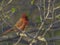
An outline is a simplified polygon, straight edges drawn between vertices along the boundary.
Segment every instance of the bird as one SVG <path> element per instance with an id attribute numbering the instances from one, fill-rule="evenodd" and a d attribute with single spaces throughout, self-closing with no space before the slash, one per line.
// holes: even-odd
<path id="1" fill-rule="evenodd" d="M 29 21 L 26 14 L 24 13 L 23 13 L 21 18 L 19 20 L 15 25 L 18 29 L 23 30 L 25 29 L 26 25 L 28 25 L 28 21 Z"/>
<path id="2" fill-rule="evenodd" d="M 29 21 L 28 17 L 26 13 L 22 13 L 22 15 L 16 23 L 13 28 L 9 29 L 2 33 L 2 35 L 4 35 L 12 31 L 16 31 L 17 32 L 26 30 L 25 29 L 27 25 L 28 27 Z"/>

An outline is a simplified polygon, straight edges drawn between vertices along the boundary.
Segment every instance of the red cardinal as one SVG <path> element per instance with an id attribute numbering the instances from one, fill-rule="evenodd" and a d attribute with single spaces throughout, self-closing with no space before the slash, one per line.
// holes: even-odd
<path id="1" fill-rule="evenodd" d="M 24 28 L 28 25 L 28 21 L 29 22 L 27 17 L 25 13 L 23 13 L 21 18 L 19 20 L 15 25 L 18 29 L 22 30 L 26 29 Z"/>
<path id="2" fill-rule="evenodd" d="M 23 12 L 22 16 L 15 25 L 16 28 L 22 31 L 23 31 L 28 24 L 29 22 L 27 15 L 24 13 Z M 17 30 L 13 28 L 13 29 L 8 30 L 2 34 L 6 34 L 11 31 L 19 31 Z"/>

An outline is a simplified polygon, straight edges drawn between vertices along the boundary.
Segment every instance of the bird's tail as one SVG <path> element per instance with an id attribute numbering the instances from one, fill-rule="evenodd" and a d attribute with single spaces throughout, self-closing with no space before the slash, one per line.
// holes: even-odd
<path id="1" fill-rule="evenodd" d="M 5 35 L 12 31 L 14 29 L 12 28 L 10 29 L 9 29 L 2 33 L 1 35 Z"/>

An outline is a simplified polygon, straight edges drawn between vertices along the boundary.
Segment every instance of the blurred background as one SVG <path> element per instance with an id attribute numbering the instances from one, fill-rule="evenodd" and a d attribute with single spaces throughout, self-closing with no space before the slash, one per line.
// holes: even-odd
<path id="1" fill-rule="evenodd" d="M 18 21 L 22 14 L 23 13 L 25 12 L 27 15 L 29 20 L 29 24 L 27 28 L 26 29 L 25 28 L 26 32 L 30 33 L 28 34 L 32 36 L 30 37 L 33 37 L 37 34 L 38 34 L 37 37 L 43 35 L 44 35 L 44 37 L 47 41 L 48 44 L 46 45 L 60 45 L 60 0 L 0 0 L 0 34 L 1 34 L 7 30 L 12 28 L 13 26 L 14 28 L 15 23 Z M 8 35 L 0 36 L 0 45 L 12 45 L 17 42 L 17 40 L 20 38 L 15 36 L 17 36 L 16 33 L 17 32 L 9 32 L 11 33 L 6 34 Z M 20 45 L 29 45 L 32 40 L 34 39 L 32 38 L 31 39 L 28 35 L 28 37 L 23 37 L 22 40 L 17 44 Z M 41 41 L 40 41 L 36 39 L 38 41 L 31 45 L 45 45 L 45 42 Z M 42 23 L 44 23 L 41 29 L 40 28 Z M 45 31 L 49 28 L 50 27 L 50 28 L 47 32 Z M 49 26 L 52 24 L 53 24 L 52 27 Z M 46 19 L 44 18 L 47 17 Z M 31 40 L 31 41 L 27 41 L 30 40 Z M 46 34 L 44 33 L 46 32 Z"/>

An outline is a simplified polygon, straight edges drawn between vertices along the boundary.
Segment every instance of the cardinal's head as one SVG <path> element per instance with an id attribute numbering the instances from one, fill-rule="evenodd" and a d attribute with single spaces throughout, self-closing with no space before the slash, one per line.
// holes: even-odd
<path id="1" fill-rule="evenodd" d="M 22 18 L 26 18 L 24 19 L 28 20 L 28 17 L 26 13 L 23 13 L 22 16 Z"/>

